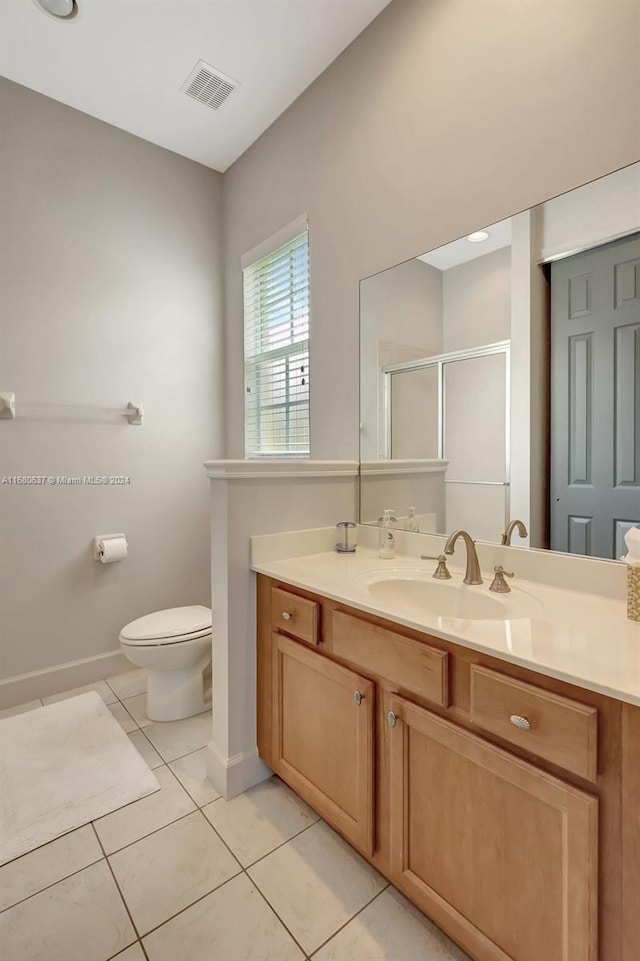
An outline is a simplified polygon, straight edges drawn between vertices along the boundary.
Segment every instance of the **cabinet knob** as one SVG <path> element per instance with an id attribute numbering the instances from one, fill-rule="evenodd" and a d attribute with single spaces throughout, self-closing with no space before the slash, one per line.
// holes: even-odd
<path id="1" fill-rule="evenodd" d="M 287 621 L 291 620 L 293 616 L 291 613 L 287 612 L 282 612 L 282 618 L 286 621 Z"/>
<path id="2" fill-rule="evenodd" d="M 354 697 L 354 701 L 357 706 L 360 706 L 365 697 L 361 692 L 356 690 L 353 697 Z"/>
<path id="3" fill-rule="evenodd" d="M 390 711 L 387 716 L 388 727 L 395 727 L 398 719 L 396 714 L 392 711 Z"/>
<path id="4" fill-rule="evenodd" d="M 511 724 L 518 728 L 522 730 L 531 730 L 531 723 L 526 717 L 514 714 L 515 715 L 511 715 L 509 719 Z"/>

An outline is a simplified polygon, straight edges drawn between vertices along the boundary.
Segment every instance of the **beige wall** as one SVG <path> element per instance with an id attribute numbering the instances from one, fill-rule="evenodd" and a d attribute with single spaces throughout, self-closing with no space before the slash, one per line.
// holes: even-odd
<path id="1" fill-rule="evenodd" d="M 2 202 L 0 252 L 0 389 L 16 391 L 18 413 L 21 401 L 118 407 L 139 399 L 145 406 L 145 425 L 0 420 L 0 475 L 129 475 L 132 483 L 124 487 L 0 487 L 0 623 L 2 675 L 15 675 L 116 649 L 119 628 L 130 619 L 160 607 L 209 602 L 208 483 L 201 462 L 221 451 L 223 397 L 219 228 L 221 175 L 8 81 L 0 80 L 1 164 Z M 125 562 L 103 567 L 92 560 L 89 546 L 95 534 L 121 531 L 127 534 L 131 550 Z"/>
<path id="2" fill-rule="evenodd" d="M 242 456 L 242 327 L 240 255 L 303 212 L 308 212 L 311 244 L 312 382 L 311 444 L 313 457 L 357 457 L 358 448 L 358 280 L 636 160 L 640 149 L 638 91 L 640 83 L 638 0 L 517 0 L 395 0 L 345 52 L 224 175 L 228 390 L 228 456 Z"/>
<path id="3" fill-rule="evenodd" d="M 594 246 L 638 230 L 640 223 L 640 161 L 603 179 L 587 184 L 568 194 L 553 199 L 541 205 L 537 257 L 545 259 Z"/>
<path id="4" fill-rule="evenodd" d="M 422 532 L 444 532 L 445 514 L 445 496 L 444 471 L 421 470 L 417 464 L 411 473 L 394 472 L 390 466 L 389 470 L 374 473 L 361 477 L 360 488 L 360 519 L 363 524 L 377 524 L 384 509 L 393 509 L 398 520 L 397 527 L 405 530 L 408 526 L 408 510 L 410 506 L 415 506 L 417 521 Z"/>
<path id="5" fill-rule="evenodd" d="M 360 286 L 360 382 L 361 460 L 372 460 L 384 455 L 384 403 L 383 380 L 380 373 L 381 368 L 387 364 L 440 353 L 442 349 L 442 281 L 440 271 L 421 261 L 414 259 L 364 280 Z M 437 455 L 414 451 L 410 453 L 393 455 L 412 457 Z M 409 389 L 407 400 L 411 402 L 414 392 Z M 398 449 L 402 449 L 403 445 L 400 438 L 393 438 L 398 442 Z"/>
<path id="6" fill-rule="evenodd" d="M 511 278 L 510 273 L 511 255 L 509 246 L 442 271 L 443 304 L 443 350 L 447 352 L 476 347 L 509 339 L 511 323 Z"/>

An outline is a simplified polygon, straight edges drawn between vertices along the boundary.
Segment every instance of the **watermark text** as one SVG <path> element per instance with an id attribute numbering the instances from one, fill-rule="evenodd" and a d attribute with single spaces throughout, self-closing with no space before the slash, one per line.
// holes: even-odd
<path id="1" fill-rule="evenodd" d="M 60 487 L 71 486 L 126 486 L 131 484 L 131 477 L 122 475 L 80 475 L 76 476 L 62 475 L 2 475 L 0 479 L 0 486 L 22 486 L 26 487 L 43 486 L 56 486 Z"/>

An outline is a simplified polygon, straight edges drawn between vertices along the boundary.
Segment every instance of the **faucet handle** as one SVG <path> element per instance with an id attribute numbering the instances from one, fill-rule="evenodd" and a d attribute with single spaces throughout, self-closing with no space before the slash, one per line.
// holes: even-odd
<path id="1" fill-rule="evenodd" d="M 440 579 L 442 580 L 451 579 L 452 576 L 447 567 L 446 562 L 446 558 L 444 554 L 440 554 L 436 556 L 421 554 L 419 559 L 426 560 L 438 560 L 438 565 L 432 576 L 435 579 Z"/>
<path id="2" fill-rule="evenodd" d="M 490 586 L 489 590 L 498 593 L 508 593 L 512 590 L 505 580 L 505 577 L 512 578 L 514 577 L 514 572 L 509 572 L 504 569 L 502 565 L 496 565 L 494 568 L 494 578 Z"/>

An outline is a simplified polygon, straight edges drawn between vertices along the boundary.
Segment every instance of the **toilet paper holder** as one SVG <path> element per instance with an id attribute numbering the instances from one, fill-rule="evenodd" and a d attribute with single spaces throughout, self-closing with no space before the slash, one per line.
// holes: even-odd
<path id="1" fill-rule="evenodd" d="M 102 542 L 118 539 L 126 539 L 126 535 L 123 533 L 113 533 L 105 535 L 96 535 L 93 539 L 93 558 L 97 561 L 101 561 L 103 554 L 103 552 L 100 546 Z"/>

